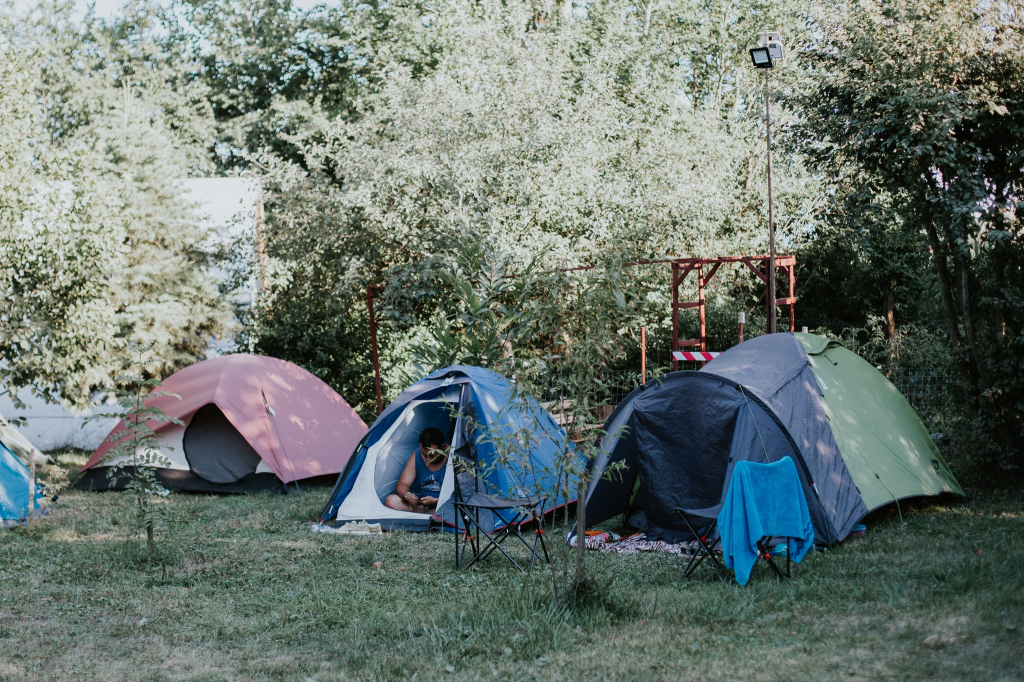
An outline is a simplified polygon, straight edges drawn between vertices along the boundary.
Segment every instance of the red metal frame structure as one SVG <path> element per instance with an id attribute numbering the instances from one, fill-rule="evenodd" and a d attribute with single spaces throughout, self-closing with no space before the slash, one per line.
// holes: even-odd
<path id="1" fill-rule="evenodd" d="M 672 259 L 672 287 L 673 291 L 672 312 L 673 327 L 672 348 L 673 353 L 684 347 L 698 346 L 700 351 L 707 351 L 705 288 L 724 263 L 743 263 L 764 283 L 768 285 L 770 256 L 750 256 Z M 775 256 L 775 267 L 784 269 L 788 277 L 788 297 L 776 298 L 776 306 L 788 306 L 790 332 L 795 331 L 795 272 L 796 256 Z M 695 339 L 679 340 L 679 313 L 680 309 L 696 309 L 698 313 L 699 327 L 699 336 Z M 683 302 L 679 301 L 679 288 L 690 273 L 696 270 L 698 290 L 697 301 Z M 678 370 L 678 363 L 673 354 L 672 365 L 673 371 Z M 766 313 L 770 315 L 770 301 L 766 301 Z"/>
<path id="2" fill-rule="evenodd" d="M 706 309 L 704 289 L 724 263 L 743 263 L 764 283 L 768 284 L 768 264 L 771 258 L 767 255 L 705 258 L 678 258 L 638 261 L 625 264 L 631 266 L 670 263 L 672 268 L 672 280 L 673 301 L 672 306 L 673 330 L 672 353 L 683 347 L 699 346 L 699 351 L 706 351 Z M 384 287 L 376 285 L 368 285 L 366 291 L 370 326 L 372 359 L 374 365 L 376 398 L 378 414 L 383 411 L 382 395 L 374 301 L 375 295 Z M 776 299 L 776 305 L 784 305 L 789 307 L 789 330 L 795 332 L 795 256 L 775 256 L 775 268 L 784 268 L 788 276 L 788 297 Z M 680 309 L 695 309 L 699 312 L 699 338 L 680 341 L 678 313 Z M 698 300 L 694 302 L 679 302 L 679 288 L 690 272 L 697 270 L 698 284 Z M 642 329 L 642 372 L 646 376 L 646 334 Z M 593 269 L 594 265 L 561 269 L 565 272 Z M 678 361 L 672 359 L 673 372 L 678 369 Z M 707 266 L 711 266 L 705 275 L 703 269 Z"/>

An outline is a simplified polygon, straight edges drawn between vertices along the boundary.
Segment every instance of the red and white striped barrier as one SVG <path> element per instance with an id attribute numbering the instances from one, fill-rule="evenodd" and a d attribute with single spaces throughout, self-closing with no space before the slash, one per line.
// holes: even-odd
<path id="1" fill-rule="evenodd" d="M 685 361 L 708 362 L 720 355 L 720 352 L 704 352 L 674 351 L 672 355 L 674 360 L 679 361 Z"/>

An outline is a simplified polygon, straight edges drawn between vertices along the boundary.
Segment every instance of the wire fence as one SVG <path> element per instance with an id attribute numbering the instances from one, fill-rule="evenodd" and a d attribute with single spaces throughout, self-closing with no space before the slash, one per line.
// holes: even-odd
<path id="1" fill-rule="evenodd" d="M 602 422 L 609 416 L 614 408 L 643 383 L 642 373 L 638 370 L 608 370 L 597 374 L 596 381 L 596 392 L 591 396 L 599 406 L 595 409 L 595 416 Z M 562 387 L 567 384 L 567 376 L 555 374 L 549 377 L 549 381 L 545 386 L 541 386 L 538 392 L 539 402 L 556 404 L 569 396 L 563 395 Z M 646 374 L 647 380 L 672 371 L 671 365 L 664 367 L 648 367 Z M 678 370 L 694 370 L 700 368 L 701 363 L 693 362 L 680 362 Z"/>
<path id="2" fill-rule="evenodd" d="M 950 405 L 956 398 L 960 385 L 955 376 L 944 371 L 928 368 L 899 368 L 887 373 L 887 377 L 908 401 L 914 409 L 920 413 L 933 413 Z"/>
<path id="3" fill-rule="evenodd" d="M 955 376 L 937 369 L 925 368 L 899 368 L 887 373 L 887 377 L 922 417 L 936 415 L 956 400 L 959 384 Z M 599 405 L 594 414 L 601 421 L 605 420 L 614 408 L 642 383 L 641 374 L 638 370 L 610 370 L 599 373 L 596 381 L 597 387 L 594 397 Z M 541 402 L 555 403 L 566 398 L 559 388 L 565 385 L 566 376 L 554 375 L 546 386 L 541 387 L 538 396 Z M 661 367 L 649 367 L 646 376 L 648 380 L 672 371 L 671 366 Z M 702 363 L 692 362 L 679 362 L 679 370 L 699 370 Z"/>

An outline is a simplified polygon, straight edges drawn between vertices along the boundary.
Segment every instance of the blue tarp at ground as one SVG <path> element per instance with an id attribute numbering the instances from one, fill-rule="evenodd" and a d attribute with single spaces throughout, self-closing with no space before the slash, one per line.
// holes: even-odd
<path id="1" fill-rule="evenodd" d="M 30 479 L 29 471 L 6 446 L 0 443 L 0 522 L 18 521 L 28 516 L 29 509 Z M 38 494 L 36 506 L 38 508 Z"/>

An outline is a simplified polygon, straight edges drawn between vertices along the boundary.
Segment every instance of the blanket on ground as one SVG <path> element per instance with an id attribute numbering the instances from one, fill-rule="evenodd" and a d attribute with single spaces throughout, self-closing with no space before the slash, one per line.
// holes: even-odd
<path id="1" fill-rule="evenodd" d="M 587 549 L 600 551 L 604 553 L 633 554 L 644 552 L 661 552 L 688 557 L 693 553 L 696 543 L 683 542 L 676 544 L 672 544 L 662 541 L 655 541 L 647 540 L 644 533 L 638 533 L 618 541 L 610 541 L 606 533 L 586 536 L 585 541 Z M 576 545 L 575 537 L 571 544 Z"/>

